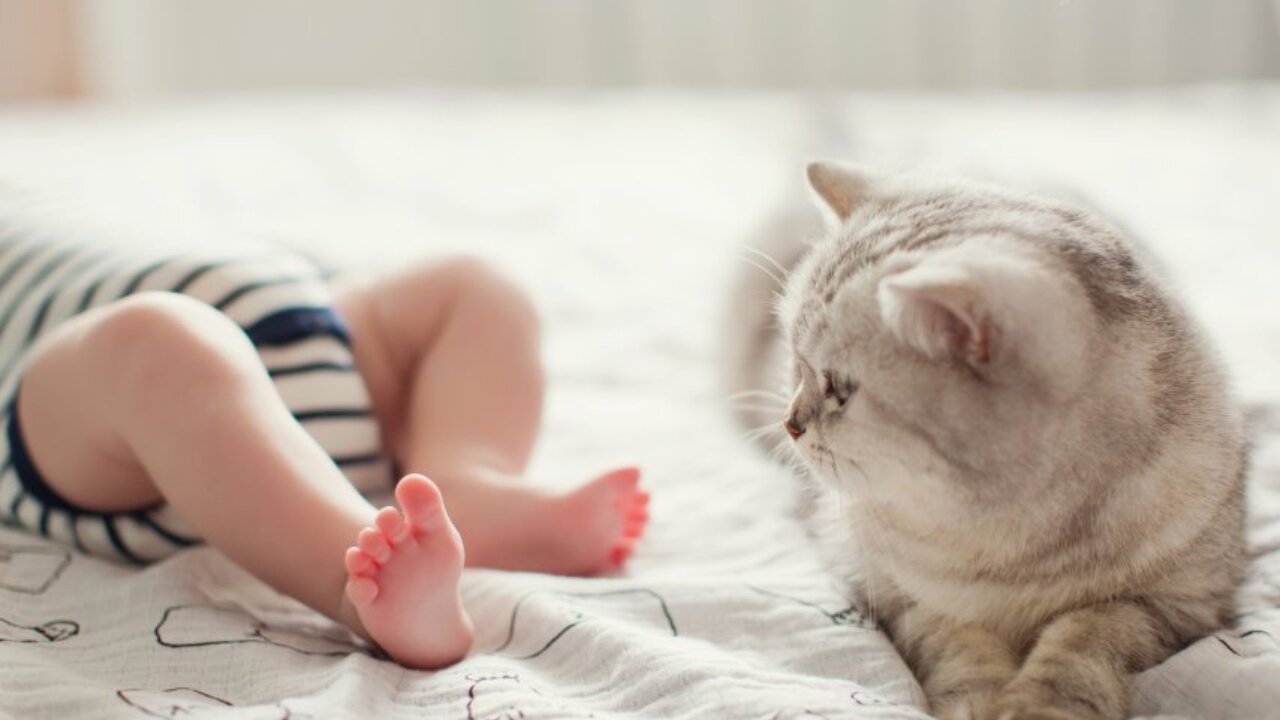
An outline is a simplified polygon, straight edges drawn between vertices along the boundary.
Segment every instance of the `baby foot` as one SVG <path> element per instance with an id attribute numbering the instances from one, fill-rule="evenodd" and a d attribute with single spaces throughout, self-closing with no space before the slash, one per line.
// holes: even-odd
<path id="1" fill-rule="evenodd" d="M 450 503 L 467 546 L 468 563 L 478 567 L 569 575 L 589 575 L 618 569 L 627 561 L 647 525 L 649 493 L 639 488 L 640 471 L 633 466 L 611 471 L 566 494 L 553 494 L 520 482 L 484 481 L 481 477 L 448 485 Z"/>
<path id="2" fill-rule="evenodd" d="M 462 606 L 458 585 L 465 555 L 460 536 L 447 515 L 438 488 L 422 475 L 408 475 L 398 483 L 395 493 L 400 510 L 388 507 L 378 512 L 374 526 L 360 531 L 355 547 L 349 548 L 344 561 L 349 577 L 345 592 L 367 634 L 400 664 L 417 669 L 435 669 L 455 662 L 464 656 L 472 643 L 472 624 Z"/>
<path id="3" fill-rule="evenodd" d="M 649 494 L 638 486 L 640 475 L 638 468 L 626 467 L 606 473 L 569 494 L 558 499 L 556 526 L 562 528 L 563 558 L 569 565 L 578 569 L 570 574 L 585 574 L 618 569 L 628 560 L 647 526 Z"/>

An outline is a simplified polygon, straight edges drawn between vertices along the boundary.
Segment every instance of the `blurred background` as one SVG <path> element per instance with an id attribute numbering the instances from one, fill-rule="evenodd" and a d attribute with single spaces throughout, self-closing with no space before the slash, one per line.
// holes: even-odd
<path id="1" fill-rule="evenodd" d="M 50 0 L 0 0 L 0 100 L 83 97 L 117 100 L 212 92 L 251 92 L 282 89 L 344 89 L 401 86 L 578 88 L 648 85 L 706 88 L 895 89 L 1000 88 L 1088 89 L 1280 77 L 1280 3 L 1269 0 L 703 0 L 507 0 L 499 3 L 440 0 Z"/>

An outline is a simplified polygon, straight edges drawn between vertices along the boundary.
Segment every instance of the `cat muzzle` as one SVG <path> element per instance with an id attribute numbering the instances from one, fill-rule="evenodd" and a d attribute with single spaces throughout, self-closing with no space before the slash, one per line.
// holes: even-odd
<path id="1" fill-rule="evenodd" d="M 805 432 L 805 428 L 799 421 L 796 415 L 792 414 L 785 419 L 783 424 L 784 428 L 792 440 L 798 440 Z"/>

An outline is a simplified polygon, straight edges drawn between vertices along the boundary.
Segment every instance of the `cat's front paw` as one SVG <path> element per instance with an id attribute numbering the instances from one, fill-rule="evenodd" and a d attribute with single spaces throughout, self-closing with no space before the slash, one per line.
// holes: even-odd
<path id="1" fill-rule="evenodd" d="M 990 716 L 991 720 L 1086 720 L 1085 716 L 1081 716 L 1071 712 L 1047 707 L 1032 707 L 1008 708 L 1002 705 L 996 709 L 996 713 Z"/>
<path id="2" fill-rule="evenodd" d="M 997 697 L 997 688 L 959 693 L 951 693 L 931 699 L 930 706 L 933 715 L 942 720 L 995 720 L 994 710 Z"/>
<path id="3" fill-rule="evenodd" d="M 991 720 L 1109 720 L 1109 716 L 1102 714 L 1086 703 L 1057 703 L 1051 699 L 1043 697 L 1038 693 L 1019 692 L 1015 690 L 1002 695 L 994 704 L 991 713 L 985 717 Z M 1071 707 L 1077 704 L 1081 707 Z"/>

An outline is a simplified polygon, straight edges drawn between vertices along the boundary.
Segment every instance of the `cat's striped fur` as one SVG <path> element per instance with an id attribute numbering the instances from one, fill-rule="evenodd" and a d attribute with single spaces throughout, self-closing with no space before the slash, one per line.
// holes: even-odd
<path id="1" fill-rule="evenodd" d="M 734 382 L 745 387 L 767 376 L 772 357 L 784 363 L 791 443 L 826 499 L 815 504 L 814 528 L 826 552 L 859 591 L 922 681 L 933 712 L 946 719 L 1120 719 L 1126 712 L 1128 678 L 1230 620 L 1243 565 L 1244 433 L 1218 361 L 1182 307 L 1112 226 L 1073 206 L 967 182 L 881 175 L 832 162 L 810 166 L 809 180 L 829 218 L 826 232 L 788 270 L 777 306 L 777 333 L 761 325 L 742 327 Z"/>

